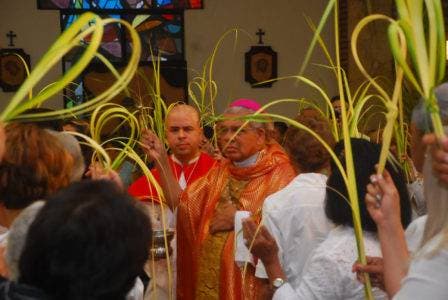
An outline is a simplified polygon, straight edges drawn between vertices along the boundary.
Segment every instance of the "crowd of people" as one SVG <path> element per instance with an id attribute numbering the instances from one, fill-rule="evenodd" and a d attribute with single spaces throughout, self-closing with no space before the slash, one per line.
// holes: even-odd
<path id="1" fill-rule="evenodd" d="M 267 119 L 245 120 L 247 116 L 260 111 L 261 107 L 255 100 L 239 99 L 229 105 L 213 128 L 203 129 L 198 111 L 188 104 L 178 104 L 165 115 L 166 147 L 153 131 L 143 130 L 139 144 L 151 163 L 153 181 L 147 176 L 136 177 L 129 185 L 115 172 L 91 164 L 91 153 L 66 131 L 87 131 L 84 123 L 12 122 L 0 127 L 0 299 L 195 299 L 364 299 L 367 274 L 372 285 L 374 299 L 448 299 L 448 288 L 443 279 L 448 267 L 448 140 L 438 140 L 431 134 L 424 135 L 419 107 L 414 115 L 412 152 L 417 158 L 416 168 L 423 176 L 424 209 L 417 209 L 412 203 L 411 187 L 400 166 L 390 160 L 380 175 L 376 168 L 382 146 L 366 138 L 350 138 L 364 247 L 367 257 L 367 264 L 359 263 L 354 226 L 354 217 L 345 177 L 321 141 L 331 147 L 345 169 L 345 142 L 335 140 L 328 119 L 309 108 L 294 119 L 319 135 L 321 142 L 305 130 Z M 175 228 L 171 255 L 157 260 L 151 257 L 155 231 Z M 216 140 L 211 140 L 210 130 L 216 134 Z"/>

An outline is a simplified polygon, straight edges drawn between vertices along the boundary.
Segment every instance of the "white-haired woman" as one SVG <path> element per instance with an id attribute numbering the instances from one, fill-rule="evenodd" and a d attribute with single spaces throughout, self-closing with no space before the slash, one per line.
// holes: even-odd
<path id="1" fill-rule="evenodd" d="M 424 191 L 427 204 L 428 214 L 419 248 L 410 256 L 403 229 L 399 222 L 399 201 L 396 189 L 387 172 L 380 176 L 372 175 L 372 183 L 368 185 L 368 192 L 366 199 L 369 212 L 377 225 L 384 262 L 384 282 L 387 293 L 394 299 L 448 299 L 448 287 L 445 276 L 448 272 L 448 161 L 448 140 L 444 140 L 440 143 L 441 147 L 435 145 L 435 139 L 432 135 L 425 138 L 426 143 L 431 145 L 430 151 L 432 155 L 427 155 L 423 169 L 424 179 Z"/>

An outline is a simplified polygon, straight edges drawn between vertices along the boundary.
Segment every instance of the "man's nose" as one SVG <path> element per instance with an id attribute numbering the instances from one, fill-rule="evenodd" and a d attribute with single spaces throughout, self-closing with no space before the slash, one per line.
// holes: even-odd
<path id="1" fill-rule="evenodd" d="M 235 143 L 235 141 L 237 137 L 237 135 L 235 135 L 235 132 L 229 131 L 224 134 L 223 135 L 221 140 L 226 143 Z"/>
<path id="2" fill-rule="evenodd" d="M 227 142 L 230 138 L 230 133 L 229 135 L 230 131 L 228 130 L 226 131 L 224 131 L 219 134 L 218 138 L 222 141 Z"/>
<path id="3" fill-rule="evenodd" d="M 186 136 L 186 134 L 184 130 L 182 129 L 180 129 L 178 134 L 178 138 L 185 138 Z"/>

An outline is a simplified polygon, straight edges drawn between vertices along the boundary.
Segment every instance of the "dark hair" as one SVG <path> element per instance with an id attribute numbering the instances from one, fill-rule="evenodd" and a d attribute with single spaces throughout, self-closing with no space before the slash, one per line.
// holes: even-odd
<path id="1" fill-rule="evenodd" d="M 47 183 L 36 175 L 33 169 L 15 165 L 3 161 L 0 165 L 0 183 L 1 203 L 8 209 L 24 209 L 33 202 L 37 200 L 44 200 L 48 195 Z"/>
<path id="2" fill-rule="evenodd" d="M 274 124 L 274 128 L 278 130 L 282 136 L 283 135 L 284 135 L 288 129 L 288 125 L 284 122 L 279 121 L 275 121 Z"/>
<path id="3" fill-rule="evenodd" d="M 128 292 L 132 288 L 148 257 L 148 249 L 151 237 L 151 229 L 149 218 L 135 206 L 133 198 L 118 190 L 111 182 L 86 180 L 74 184 L 51 197 L 39 213 L 30 227 L 19 263 L 20 276 L 19 282 L 39 288 L 55 299 L 123 299 Z"/>
<path id="4" fill-rule="evenodd" d="M 340 95 L 337 95 L 333 96 L 330 100 L 331 103 L 333 103 L 337 101 L 341 100 Z"/>
<path id="5" fill-rule="evenodd" d="M 214 133 L 214 129 L 213 127 L 209 125 L 205 125 L 204 127 L 203 125 L 203 131 L 204 135 L 208 140 L 212 140 Z"/>
<path id="6" fill-rule="evenodd" d="M 351 138 L 354 165 L 361 222 L 364 231 L 377 232 L 376 224 L 370 216 L 367 210 L 364 198 L 367 192 L 366 188 L 370 180 L 370 176 L 375 173 L 375 165 L 379 160 L 381 146 L 363 139 Z M 352 211 L 348 202 L 348 193 L 342 176 L 339 170 L 333 161 L 331 163 L 332 172 L 328 179 L 326 193 L 325 211 L 328 218 L 336 225 L 347 225 L 353 227 Z M 393 166 L 387 161 L 386 168 L 392 178 L 398 191 L 400 197 L 401 217 L 402 225 L 406 228 L 409 224 L 411 220 L 411 206 L 404 177 L 399 166 Z M 335 147 L 335 151 L 345 168 L 344 144 L 341 140 Z M 341 196 L 342 194 L 346 199 Z"/>
<path id="7" fill-rule="evenodd" d="M 73 127 L 76 131 L 77 132 L 85 135 L 89 135 L 89 129 L 90 125 L 86 120 L 78 119 L 65 119 L 63 122 L 63 126 L 69 125 Z"/>
<path id="8" fill-rule="evenodd" d="M 128 109 L 134 109 L 132 110 L 136 109 L 136 102 L 133 98 L 129 97 L 124 97 L 122 100 L 122 106 L 123 106 Z"/>
<path id="9" fill-rule="evenodd" d="M 305 130 L 292 126 L 290 126 L 285 135 L 285 148 L 293 163 L 297 165 L 301 172 L 316 172 L 322 169 L 329 163 L 330 155 L 324 146 L 313 136 Z M 331 148 L 335 142 L 328 123 L 322 116 L 309 114 L 307 115 L 300 115 L 295 118 L 295 120 L 317 133 Z"/>
<path id="10" fill-rule="evenodd" d="M 63 129 L 63 121 L 59 119 L 51 118 L 52 119 L 48 119 L 42 118 L 44 119 L 34 120 L 26 120 L 20 121 L 21 123 L 28 124 L 33 124 L 43 129 L 48 129 L 56 131 L 62 131 Z M 45 108 L 32 108 L 25 110 L 21 115 L 35 114 L 53 112 L 55 111 L 53 109 Z"/>

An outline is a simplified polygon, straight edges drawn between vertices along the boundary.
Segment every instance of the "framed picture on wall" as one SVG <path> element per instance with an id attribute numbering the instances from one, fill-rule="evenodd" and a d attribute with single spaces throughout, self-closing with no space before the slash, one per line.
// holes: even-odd
<path id="1" fill-rule="evenodd" d="M 253 88 L 266 88 L 271 87 L 274 82 L 273 79 L 277 78 L 277 53 L 269 46 L 253 46 L 245 55 L 245 80 L 251 84 Z"/>
<path id="2" fill-rule="evenodd" d="M 30 56 L 23 51 L 25 50 L 21 49 L 12 48 L 10 49 L 0 49 L 0 86 L 4 92 L 13 92 L 18 90 L 18 89 L 27 77 L 26 67 L 30 68 Z"/>

